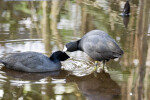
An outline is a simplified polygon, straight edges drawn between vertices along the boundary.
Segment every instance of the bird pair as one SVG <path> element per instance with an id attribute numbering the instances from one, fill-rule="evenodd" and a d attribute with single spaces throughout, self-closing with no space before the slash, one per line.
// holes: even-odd
<path id="1" fill-rule="evenodd" d="M 117 44 L 114 39 L 111 38 L 108 34 L 103 31 L 99 30 L 92 30 L 86 34 L 79 40 L 72 42 L 66 44 L 66 50 L 64 51 L 68 51 L 71 52 L 79 50 L 84 52 L 92 58 L 97 61 L 101 61 L 105 62 L 107 59 L 107 61 L 111 59 L 118 58 L 122 56 L 123 52 L 119 46 Z M 60 61 L 63 61 L 69 58 L 69 56 L 64 52 L 60 51 L 56 51 L 49 57 L 46 56 L 40 53 L 34 52 L 29 52 L 17 53 L 10 55 L 9 55 L 2 59 L 0 61 L 2 63 L 8 68 L 20 71 L 29 72 L 43 72 L 60 70 L 61 69 L 61 65 Z"/>

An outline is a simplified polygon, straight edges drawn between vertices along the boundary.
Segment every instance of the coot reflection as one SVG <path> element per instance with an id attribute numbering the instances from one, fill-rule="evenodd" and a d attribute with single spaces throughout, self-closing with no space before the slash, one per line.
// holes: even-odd
<path id="1" fill-rule="evenodd" d="M 94 76 L 94 74 L 86 75 L 88 76 L 79 77 L 72 75 L 68 76 L 66 79 L 67 82 L 76 82 L 78 86 L 79 89 L 88 100 L 115 100 L 113 99 L 118 100 L 120 100 L 120 93 L 121 93 L 119 85 L 114 81 L 111 78 L 109 74 L 103 71 L 104 72 L 97 73 L 97 77 Z"/>

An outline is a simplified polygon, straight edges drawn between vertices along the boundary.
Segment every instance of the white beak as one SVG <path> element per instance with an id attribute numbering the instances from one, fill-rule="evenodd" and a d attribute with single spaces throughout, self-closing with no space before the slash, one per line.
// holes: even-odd
<path id="1" fill-rule="evenodd" d="M 66 52 L 67 51 L 67 47 L 65 45 L 63 51 Z"/>

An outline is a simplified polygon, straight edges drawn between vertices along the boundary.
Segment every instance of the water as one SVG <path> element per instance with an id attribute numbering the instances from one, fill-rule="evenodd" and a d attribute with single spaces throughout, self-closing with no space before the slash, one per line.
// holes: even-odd
<path id="1" fill-rule="evenodd" d="M 10 70 L 1 66 L 0 75 L 0 99 L 5 100 L 88 100 L 150 100 L 150 36 L 150 4 L 149 0 L 134 0 L 130 1 L 131 9 L 131 13 L 130 17 L 124 17 L 120 16 L 125 0 L 116 1 L 98 0 L 69 0 L 25 1 L 16 1 L 0 0 L 0 57 L 13 53 L 28 51 L 34 51 L 43 53 L 49 56 L 52 52 L 63 49 L 64 44 L 79 39 L 87 32 L 94 29 L 99 29 L 106 32 L 117 41 L 120 46 L 124 51 L 124 54 L 122 58 L 109 61 L 106 65 L 105 72 L 101 70 L 103 64 L 99 64 L 98 72 L 97 74 L 93 73 L 94 67 L 94 61 L 88 57 L 85 53 L 79 51 L 67 54 L 72 57 L 66 61 L 62 62 L 62 71 L 43 73 L 27 73 Z"/>

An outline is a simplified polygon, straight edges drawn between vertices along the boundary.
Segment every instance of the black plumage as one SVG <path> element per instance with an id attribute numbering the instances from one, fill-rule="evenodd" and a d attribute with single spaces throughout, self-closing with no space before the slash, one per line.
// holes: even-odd
<path id="1" fill-rule="evenodd" d="M 59 51 L 54 52 L 50 57 L 48 57 L 43 54 L 36 52 L 27 52 L 17 53 L 11 54 L 5 57 L 0 59 L 0 63 L 3 63 L 5 66 L 7 68 L 20 71 L 29 72 L 44 72 L 60 70 L 61 68 L 61 62 L 59 61 L 63 61 L 69 58 L 69 57 L 65 52 Z"/>
<path id="2" fill-rule="evenodd" d="M 123 13 L 124 16 L 129 16 L 130 14 L 130 5 L 128 0 L 127 0 L 124 6 Z"/>

